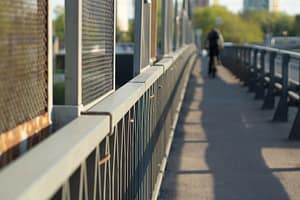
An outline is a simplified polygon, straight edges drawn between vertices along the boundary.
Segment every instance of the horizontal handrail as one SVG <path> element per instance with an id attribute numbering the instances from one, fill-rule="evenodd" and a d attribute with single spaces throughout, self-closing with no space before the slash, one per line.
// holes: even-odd
<path id="1" fill-rule="evenodd" d="M 0 173 L 0 189 L 1 199 L 49 199 L 66 183 L 71 175 L 81 166 L 85 166 L 87 158 L 112 131 L 117 129 L 118 122 L 127 114 L 138 101 L 153 85 L 157 81 L 174 67 L 174 63 L 180 56 L 184 56 L 188 57 L 195 54 L 196 48 L 192 45 L 186 45 L 167 57 L 162 59 L 155 65 L 145 70 L 138 76 L 96 105 L 83 115 L 79 117 L 58 131 L 46 140 L 38 145 L 23 156 L 5 168 Z M 110 155 L 106 155 L 104 163 L 112 157 Z M 99 116 L 94 114 L 99 112 Z M 160 110 L 165 108 L 156 108 Z M 185 74 L 189 73 L 186 70 Z"/>
<path id="2" fill-rule="evenodd" d="M 174 62 L 178 57 L 180 55 L 187 51 L 190 46 L 184 46 L 177 51 L 170 55 L 166 58 L 164 58 L 159 62 L 153 66 L 149 67 L 145 70 L 139 75 L 133 79 L 127 84 L 122 87 L 112 95 L 102 101 L 89 110 L 87 113 L 92 112 L 106 112 L 111 113 L 112 117 L 112 125 L 115 126 L 120 119 L 128 112 L 128 109 L 132 107 L 137 100 L 144 94 L 155 81 L 171 67 Z M 124 99 L 127 101 L 121 101 Z"/>
<path id="3" fill-rule="evenodd" d="M 263 51 L 270 52 L 274 52 L 280 54 L 287 54 L 294 58 L 299 59 L 300 59 L 300 53 L 288 50 L 281 49 L 269 47 L 257 45 L 252 45 L 248 44 L 242 45 L 237 45 L 231 44 L 233 45 L 225 45 L 225 47 L 229 47 L 242 48 L 250 48 L 250 49 Z"/>
<path id="4" fill-rule="evenodd" d="M 222 56 L 225 64 L 244 84 L 244 85 L 249 86 L 249 92 L 255 92 L 255 98 L 264 100 L 262 108 L 265 109 L 272 109 L 276 106 L 276 110 L 272 121 L 288 121 L 288 117 L 289 107 L 294 107 L 298 108 L 298 113 L 289 136 L 290 139 L 300 139 L 299 129 L 300 131 L 300 53 L 287 50 L 273 48 L 254 45 L 236 45 L 232 44 L 225 46 L 225 50 Z M 280 97 L 279 104 L 275 105 L 275 99 L 276 95 Z"/>
<path id="5" fill-rule="evenodd" d="M 109 118 L 104 116 L 81 116 L 38 145 L 23 156 L 5 168 L 0 173 L 0 189 L 1 199 L 48 199 L 53 194 L 76 169 L 80 164 L 99 142 L 99 141 L 103 140 L 109 131 Z"/>

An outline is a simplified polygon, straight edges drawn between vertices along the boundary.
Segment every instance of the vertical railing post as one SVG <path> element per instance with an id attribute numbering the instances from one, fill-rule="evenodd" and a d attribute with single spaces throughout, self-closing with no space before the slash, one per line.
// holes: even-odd
<path id="1" fill-rule="evenodd" d="M 170 53 L 172 49 L 172 18 L 173 14 L 172 10 L 173 8 L 172 4 L 172 0 L 164 0 L 162 3 L 162 51 L 163 55 L 166 55 Z"/>
<path id="2" fill-rule="evenodd" d="M 241 63 L 241 60 L 240 47 L 236 47 L 238 48 L 235 48 L 236 57 L 235 60 L 236 60 L 235 64 L 232 68 L 232 71 L 236 77 L 237 73 L 236 75 L 237 71 L 237 70 Z"/>
<path id="3" fill-rule="evenodd" d="M 174 29 L 173 25 L 174 11 L 173 0 L 169 0 L 168 9 L 168 17 L 167 21 L 168 27 L 168 44 L 169 44 L 168 46 L 169 52 L 172 52 L 173 48 L 172 49 L 173 45 L 173 42 L 172 44 L 173 38 L 173 27 Z"/>
<path id="4" fill-rule="evenodd" d="M 188 24 L 187 31 L 188 31 L 187 36 L 188 38 L 187 37 L 187 42 L 188 44 L 192 43 L 194 38 L 193 37 L 193 33 L 192 18 L 192 14 L 191 1 L 189 0 L 187 0 L 187 10 L 186 8 L 187 12 L 187 18 Z"/>
<path id="5" fill-rule="evenodd" d="M 292 127 L 291 131 L 289 135 L 289 139 L 292 140 L 300 140 L 300 130 L 299 132 L 300 128 L 300 104 L 298 104 L 298 109 L 297 114 Z M 300 82 L 300 62 L 298 59 L 298 79 Z M 300 97 L 300 92 L 298 89 L 297 93 Z"/>
<path id="6" fill-rule="evenodd" d="M 52 14 L 52 10 L 51 5 L 52 5 L 51 1 L 48 0 L 47 2 L 48 24 L 47 22 L 48 36 L 48 69 L 47 67 L 48 73 L 48 108 L 49 118 L 52 124 L 53 105 L 53 57 L 56 57 L 54 56 L 53 55 L 53 48 L 52 41 L 53 31 Z"/>
<path id="7" fill-rule="evenodd" d="M 174 22 L 173 21 L 174 25 L 174 29 L 173 44 L 173 50 L 176 50 L 177 49 L 178 41 L 178 34 L 179 36 L 178 29 L 178 25 L 179 27 L 178 20 L 178 2 L 177 0 L 175 1 L 174 16 L 174 20 L 173 18 Z"/>
<path id="8" fill-rule="evenodd" d="M 250 66 L 249 71 L 249 88 L 248 92 L 253 92 L 255 88 L 256 81 L 257 71 L 257 51 L 258 51 L 257 49 L 253 49 L 253 55 L 254 53 L 252 65 Z"/>
<path id="9" fill-rule="evenodd" d="M 244 67 L 245 57 L 245 51 L 244 47 L 240 47 L 241 57 L 241 63 L 237 71 L 238 75 L 238 79 L 239 78 L 241 82 L 242 80 L 242 71 Z"/>
<path id="10" fill-rule="evenodd" d="M 187 29 L 186 31 L 187 23 L 187 0 L 183 0 L 183 4 L 181 20 L 182 20 L 182 25 L 181 30 L 182 34 L 181 38 L 182 36 L 182 45 L 185 45 L 187 41 L 186 38 L 187 40 Z"/>
<path id="11" fill-rule="evenodd" d="M 181 34 L 182 28 L 182 10 L 182 2 L 180 5 L 180 0 L 176 0 L 175 2 L 174 19 L 174 37 L 174 49 L 178 49 L 182 44 L 182 32 Z"/>
<path id="12" fill-rule="evenodd" d="M 65 104 L 75 109 L 77 113 L 77 116 L 79 116 L 82 105 L 82 72 L 81 68 L 82 64 L 82 39 L 81 35 L 82 29 L 82 0 L 74 0 L 72 1 L 66 1 L 66 33 L 67 37 L 65 37 L 66 47 L 66 68 L 65 93 Z"/>
<path id="13" fill-rule="evenodd" d="M 150 32 L 145 32 L 147 31 L 151 31 L 151 2 L 148 0 L 137 0 L 135 4 L 135 26 L 134 55 L 134 66 L 133 75 L 135 76 L 139 74 L 140 74 L 142 68 L 146 67 L 150 63 L 151 55 L 151 50 L 150 46 L 151 46 Z M 146 23 L 145 20 L 149 20 Z M 145 27 L 148 25 L 150 27 Z M 148 16 L 149 14 L 150 12 L 150 16 Z"/>
<path id="14" fill-rule="evenodd" d="M 152 0 L 151 3 L 151 37 L 150 35 L 151 41 L 151 63 L 154 63 L 157 59 L 157 6 L 158 0 Z"/>
<path id="15" fill-rule="evenodd" d="M 296 117 L 294 121 L 294 123 L 292 127 L 291 131 L 289 135 L 289 139 L 292 140 L 300 140 L 300 131 L 299 133 L 300 127 L 300 109 L 298 106 L 298 111 Z"/>
<path id="16" fill-rule="evenodd" d="M 234 71 L 234 75 L 237 76 L 238 76 L 238 70 L 242 62 L 241 51 L 240 47 L 238 47 L 237 51 L 238 65 L 235 66 Z"/>
<path id="17" fill-rule="evenodd" d="M 249 46 L 247 49 L 247 61 L 245 71 L 245 75 L 244 86 L 248 86 L 249 84 L 250 69 L 251 63 L 251 49 Z"/>
<path id="18" fill-rule="evenodd" d="M 134 63 L 133 76 L 135 76 L 139 74 L 141 69 L 142 57 L 142 34 L 143 11 L 143 7 L 144 1 L 142 0 L 137 0 L 135 4 L 135 17 L 134 22 L 135 20 L 134 33 Z"/>
<path id="19" fill-rule="evenodd" d="M 247 68 L 248 56 L 247 58 L 248 47 L 243 47 L 243 55 L 244 59 L 243 64 L 241 71 L 241 80 L 244 84 L 246 79 Z"/>
<path id="20" fill-rule="evenodd" d="M 267 93 L 264 99 L 264 103 L 263 104 L 262 109 L 273 109 L 275 105 L 275 96 L 274 92 L 275 88 L 274 89 L 275 79 L 275 66 L 276 52 L 270 51 L 269 54 L 269 63 L 270 71 L 268 76 L 270 80 L 268 84 Z"/>
<path id="21" fill-rule="evenodd" d="M 289 54 L 284 53 L 283 55 L 282 53 L 282 74 L 281 81 L 282 79 L 281 85 L 282 83 L 282 88 L 279 102 L 273 118 L 273 121 L 287 121 L 288 119 L 288 66 L 290 57 Z"/>
<path id="22" fill-rule="evenodd" d="M 242 63 L 241 56 L 241 51 L 240 47 L 237 47 L 236 51 L 237 55 L 236 54 L 237 60 L 236 64 L 237 63 L 233 68 L 233 70 L 232 70 L 235 76 L 238 76 L 237 72 L 239 67 L 240 67 L 241 63 Z"/>
<path id="23" fill-rule="evenodd" d="M 241 80 L 241 71 L 243 67 L 244 57 L 244 51 L 243 47 L 239 47 L 239 53 L 240 57 L 239 61 L 240 59 L 239 66 L 236 70 L 236 74 L 237 78 Z"/>
<path id="24" fill-rule="evenodd" d="M 264 50 L 260 50 L 260 57 L 259 64 L 260 62 L 260 67 L 257 71 L 257 75 L 255 91 L 255 99 L 259 100 L 264 98 L 265 92 L 264 82 L 265 74 L 265 52 Z"/>

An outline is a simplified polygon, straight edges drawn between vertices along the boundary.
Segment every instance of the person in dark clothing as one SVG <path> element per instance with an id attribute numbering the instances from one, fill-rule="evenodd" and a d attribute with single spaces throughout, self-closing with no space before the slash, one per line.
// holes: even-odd
<path id="1" fill-rule="evenodd" d="M 212 77 L 215 77 L 216 73 L 216 67 L 218 62 L 220 51 L 223 47 L 223 37 L 219 30 L 215 28 L 208 33 L 206 40 L 208 42 L 209 58 L 209 64 L 208 75 Z"/>

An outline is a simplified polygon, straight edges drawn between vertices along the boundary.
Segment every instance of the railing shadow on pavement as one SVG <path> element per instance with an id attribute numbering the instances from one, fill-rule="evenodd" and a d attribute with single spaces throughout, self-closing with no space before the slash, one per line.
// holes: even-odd
<path id="1" fill-rule="evenodd" d="M 289 114 L 290 108 L 294 108 L 298 109 L 298 113 L 294 119 L 293 127 L 292 127 L 288 138 L 291 140 L 299 140 L 300 136 L 299 132 L 300 128 L 300 98 L 299 93 L 300 79 L 300 66 L 299 62 L 300 58 L 300 53 L 278 49 L 277 49 L 254 45 L 227 45 L 225 48 L 222 58 L 225 64 L 240 81 L 249 88 L 248 92 L 254 92 L 256 100 L 263 100 L 262 109 L 276 109 L 272 119 L 275 122 L 287 122 L 289 119 Z M 276 97 L 279 97 L 279 102 L 276 104 Z"/>
<path id="2" fill-rule="evenodd" d="M 182 198 L 209 199 L 290 199 L 287 191 L 274 172 L 287 171 L 298 171 L 298 168 L 285 168 L 273 169 L 268 166 L 268 158 L 263 153 L 267 148 L 283 149 L 287 148 L 296 149 L 300 148 L 300 143 L 291 143 L 286 140 L 283 132 L 287 133 L 291 124 L 269 124 L 268 117 L 273 114 L 267 110 L 258 111 L 257 102 L 255 102 L 244 109 L 245 101 L 249 101 L 250 95 L 246 93 L 241 98 L 233 99 L 238 93 L 242 93 L 244 90 L 238 82 L 234 83 L 228 83 L 220 78 L 213 80 L 206 78 L 206 70 L 202 68 L 201 72 L 195 68 L 189 82 L 178 125 L 177 127 L 165 178 L 162 189 L 161 195 L 161 199 L 178 199 Z M 200 148 L 194 152 L 189 151 L 188 155 L 185 149 L 189 145 L 198 145 Z M 193 166 L 183 163 L 189 159 L 196 159 Z M 186 127 L 198 125 L 204 130 L 195 131 L 195 129 Z M 253 109 L 255 113 L 260 112 L 260 116 L 255 115 L 250 111 Z M 197 115 L 195 119 L 190 117 L 193 112 Z M 259 124 L 251 125 L 251 120 L 255 123 L 260 120 Z M 193 188 L 193 186 L 202 186 L 207 188 Z M 199 157 L 191 157 L 191 154 L 199 155 Z M 213 191 L 210 191 L 210 184 L 212 184 Z M 205 151 L 204 156 L 200 149 Z M 185 140 L 190 137 L 193 139 Z"/>

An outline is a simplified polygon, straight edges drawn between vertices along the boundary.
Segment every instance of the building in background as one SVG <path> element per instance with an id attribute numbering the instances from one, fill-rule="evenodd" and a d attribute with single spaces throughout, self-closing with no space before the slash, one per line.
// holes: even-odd
<path id="1" fill-rule="evenodd" d="M 196 6 L 204 7 L 209 6 L 209 0 L 193 0 L 192 3 L 193 7 L 198 7 Z"/>
<path id="2" fill-rule="evenodd" d="M 269 10 L 270 8 L 270 0 L 244 0 L 244 6 L 243 4 L 244 11 L 247 10 Z"/>
<path id="3" fill-rule="evenodd" d="M 270 3 L 272 3 L 271 6 L 272 11 L 274 12 L 278 12 L 279 10 L 279 0 L 274 0 Z"/>
<path id="4" fill-rule="evenodd" d="M 279 10 L 279 0 L 244 0 L 244 11 L 249 10 L 265 10 L 269 11 L 278 12 Z"/>

